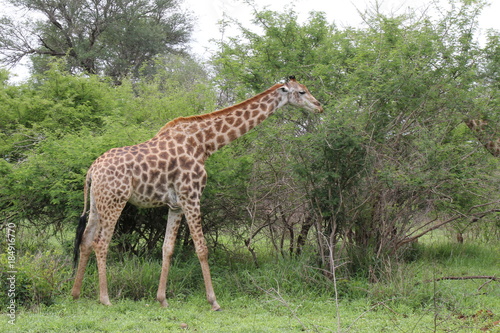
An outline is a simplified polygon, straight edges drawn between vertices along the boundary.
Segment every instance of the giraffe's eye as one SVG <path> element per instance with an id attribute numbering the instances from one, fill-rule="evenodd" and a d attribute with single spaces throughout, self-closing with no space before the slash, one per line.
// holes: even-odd
<path id="1" fill-rule="evenodd" d="M 299 91 L 299 94 L 302 95 L 306 94 L 306 92 L 304 91 Z"/>

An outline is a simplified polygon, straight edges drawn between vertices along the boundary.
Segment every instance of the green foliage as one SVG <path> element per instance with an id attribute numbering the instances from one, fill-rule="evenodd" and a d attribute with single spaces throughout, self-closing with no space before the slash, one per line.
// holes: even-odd
<path id="1" fill-rule="evenodd" d="M 292 216 L 283 220 L 281 239 L 290 237 L 292 245 L 294 235 L 310 230 L 308 219 L 320 219 L 318 249 L 323 265 L 328 266 L 333 256 L 337 259 L 347 255 L 351 272 L 381 272 L 389 257 L 405 258 L 404 240 L 416 230 L 423 231 L 431 220 L 445 220 L 456 213 L 465 218 L 457 223 L 471 224 L 469 215 L 477 213 L 478 208 L 495 204 L 498 200 L 497 161 L 477 146 L 477 140 L 463 124 L 464 119 L 486 119 L 495 122 L 498 98 L 491 84 L 494 80 L 497 43 L 492 33 L 486 53 L 490 60 L 485 63 L 482 50 L 473 38 L 477 23 L 477 16 L 484 4 L 480 2 L 454 3 L 450 11 L 435 19 L 410 10 L 399 16 L 382 14 L 376 6 L 364 14 L 365 27 L 340 29 L 326 21 L 323 13 L 311 13 L 307 21 L 299 25 L 296 14 L 291 8 L 281 13 L 264 10 L 255 12 L 254 23 L 263 30 L 263 34 L 256 34 L 240 26 L 240 36 L 221 43 L 219 53 L 212 59 L 217 72 L 217 80 L 229 100 L 242 98 L 289 74 L 295 74 L 325 106 L 325 114 L 315 121 L 286 109 L 261 128 L 271 132 L 275 139 L 267 141 L 270 136 L 259 137 L 251 149 L 258 152 L 253 171 L 264 175 L 273 165 L 277 171 L 286 169 L 286 165 L 294 165 L 286 180 L 288 190 L 266 201 L 268 209 L 281 206 L 283 197 L 294 203 L 287 207 L 287 212 L 307 209 L 309 216 L 291 226 Z M 278 172 L 269 172 L 266 181 L 271 184 Z M 263 220 L 273 220 L 273 216 L 264 216 Z"/>
<path id="2" fill-rule="evenodd" d="M 300 82 L 307 85 L 318 100 L 323 100 L 322 89 L 318 89 L 319 85 L 318 81 L 312 79 L 314 74 L 319 73 L 324 66 L 331 61 L 330 55 L 325 52 L 333 28 L 328 24 L 324 13 L 312 13 L 308 22 L 302 26 L 297 23 L 297 14 L 292 10 L 282 13 L 267 11 L 255 12 L 254 23 L 264 30 L 264 35 L 259 35 L 241 27 L 242 36 L 231 39 L 226 43 L 221 43 L 219 54 L 214 58 L 213 62 L 217 72 L 217 81 L 220 85 L 222 90 L 233 89 L 237 100 L 241 100 L 247 97 L 248 91 L 255 93 L 260 91 L 292 74 L 300 78 Z"/>
<path id="3" fill-rule="evenodd" d="M 63 287 L 66 280 L 71 274 L 71 266 L 67 259 L 59 253 L 51 251 L 45 251 L 34 254 L 26 253 L 19 257 L 15 264 L 15 274 L 10 273 L 7 257 L 4 252 L 0 256 L 0 266 L 1 270 L 0 277 L 3 281 L 7 281 L 8 277 L 15 276 L 15 298 L 17 307 L 33 308 L 42 304 L 51 306 L 62 291 L 67 291 Z M 6 289 L 10 285 L 4 283 L 0 295 L 0 300 L 5 304 L 9 304 L 11 298 Z"/>
<path id="4" fill-rule="evenodd" d="M 369 167 L 369 161 L 364 146 L 363 137 L 356 136 L 352 127 L 346 124 L 341 124 L 342 120 L 328 119 L 315 129 L 320 135 L 310 134 L 300 138 L 301 145 L 306 147 L 295 152 L 297 162 L 294 166 L 295 173 L 305 181 L 310 191 L 308 194 L 311 200 L 315 202 L 323 219 L 331 218 L 334 213 L 338 224 L 345 224 L 346 212 L 339 212 L 343 209 L 341 201 L 342 196 L 351 191 L 358 183 L 364 170 Z"/>
<path id="5" fill-rule="evenodd" d="M 32 82 L 19 86 L 13 86 L 3 85 L 0 95 L 0 127 L 2 131 L 2 143 L 0 147 L 0 153 L 3 158 L 12 163 L 24 158 L 24 152 L 31 149 L 50 135 L 61 136 L 67 133 L 76 132 L 85 127 L 95 129 L 103 126 L 104 118 L 111 115 L 118 105 L 112 95 L 112 87 L 97 77 L 72 76 L 60 70 L 60 66 L 56 63 L 53 67 L 42 76 L 35 78 Z"/>
<path id="6" fill-rule="evenodd" d="M 247 204 L 249 184 L 253 165 L 253 157 L 244 152 L 241 146 L 245 145 L 238 142 L 230 148 L 224 148 L 212 155 L 206 164 L 208 176 L 208 181 L 202 199 L 202 210 L 204 222 L 204 229 L 208 232 L 212 231 L 217 235 L 221 231 L 227 231 L 233 233 L 246 224 L 249 218 L 248 213 L 243 207 Z"/>
<path id="7" fill-rule="evenodd" d="M 484 74 L 484 75 L 489 82 L 494 88 L 498 88 L 500 83 L 500 37 L 499 32 L 490 31 L 487 37 L 488 41 L 485 50 Z"/>

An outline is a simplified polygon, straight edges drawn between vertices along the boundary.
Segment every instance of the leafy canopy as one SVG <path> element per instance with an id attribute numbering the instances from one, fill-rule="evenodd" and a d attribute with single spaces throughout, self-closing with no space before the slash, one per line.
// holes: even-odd
<path id="1" fill-rule="evenodd" d="M 68 70 L 73 73 L 102 74 L 112 77 L 116 82 L 129 74 L 136 75 L 143 64 L 154 59 L 158 55 L 181 52 L 189 40 L 192 30 L 192 19 L 188 14 L 181 11 L 178 0 L 150 0 L 100 1 L 60 0 L 50 1 L 28 0 L 10 0 L 11 4 L 32 14 L 30 18 L 21 22 L 16 18 L 4 16 L 0 20 L 0 54 L 4 56 L 3 63 L 15 64 L 26 56 L 30 56 L 38 73 L 44 70 L 51 57 L 66 58 Z"/>

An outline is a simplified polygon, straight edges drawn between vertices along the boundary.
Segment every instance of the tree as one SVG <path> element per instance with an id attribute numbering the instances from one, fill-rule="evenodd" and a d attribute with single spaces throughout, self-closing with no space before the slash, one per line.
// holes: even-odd
<path id="1" fill-rule="evenodd" d="M 256 10 L 254 22 L 264 31 L 260 35 L 242 27 L 240 36 L 221 43 L 219 54 L 213 59 L 220 84 L 227 96 L 241 96 L 289 73 L 296 74 L 326 106 L 320 122 L 315 122 L 296 114 L 291 118 L 280 113 L 264 125 L 263 132 L 275 128 L 276 139 L 258 140 L 254 147 L 260 163 L 267 165 L 293 165 L 292 176 L 286 177 L 286 190 L 267 201 L 268 208 L 278 207 L 283 199 L 291 204 L 298 197 L 308 202 L 307 210 L 314 217 L 319 258 L 327 270 L 332 270 L 338 258 L 348 258 L 351 273 L 360 272 L 376 279 L 388 260 L 404 258 L 408 243 L 439 227 L 458 221 L 493 215 L 498 209 L 498 180 L 492 175 L 499 163 L 475 144 L 463 121 L 476 113 L 497 114 L 477 65 L 482 61 L 482 51 L 474 41 L 477 16 L 484 3 L 480 2 L 453 3 L 450 11 L 436 19 L 410 12 L 396 16 L 387 16 L 375 9 L 363 15 L 367 26 L 359 29 L 349 28 L 341 30 L 327 22 L 322 13 L 312 13 L 306 23 L 300 25 L 293 10 L 282 13 Z M 288 235 L 304 234 L 296 229 L 291 233 L 286 219 L 276 219 L 283 222 L 281 230 Z M 496 45 L 491 42 L 489 56 L 496 60 Z M 276 184 L 272 173 L 262 183 Z M 494 67 L 485 65 L 493 82 Z M 304 219 L 301 230 L 310 230 L 308 220 Z M 254 169 L 269 170 L 260 164 Z"/>
<path id="2" fill-rule="evenodd" d="M 260 127 L 255 130 L 256 134 L 248 141 L 246 154 L 253 157 L 254 164 L 249 185 L 246 192 L 246 204 L 242 204 L 246 209 L 248 217 L 245 225 L 240 225 L 238 230 L 246 233 L 238 239 L 252 252 L 253 242 L 265 235 L 274 246 L 277 252 L 283 255 L 293 255 L 301 253 L 316 219 L 312 204 L 305 185 L 308 178 L 297 174 L 302 165 L 294 163 L 303 152 L 303 158 L 315 158 L 306 151 L 310 146 L 306 137 L 317 129 L 317 119 L 292 108 L 288 108 L 269 119 Z M 324 13 L 311 13 L 308 21 L 302 25 L 298 23 L 296 13 L 290 10 L 284 13 L 278 13 L 270 11 L 255 12 L 255 21 L 264 31 L 262 36 L 242 27 L 242 35 L 220 45 L 220 54 L 214 58 L 214 65 L 218 74 L 217 79 L 227 99 L 236 100 L 244 98 L 247 92 L 256 92 L 290 74 L 295 74 L 325 105 L 332 97 L 322 84 L 321 77 L 327 82 L 329 73 L 322 73 L 333 62 L 332 55 L 328 50 L 334 29 L 327 21 Z"/>
<path id="3" fill-rule="evenodd" d="M 0 20 L 0 52 L 4 57 L 3 62 L 9 64 L 16 63 L 26 56 L 31 56 L 35 67 L 44 70 L 49 58 L 56 57 L 67 59 L 68 70 L 73 73 L 82 72 L 89 74 L 104 74 L 112 77 L 117 81 L 130 73 L 137 75 L 141 66 L 157 56 L 174 52 L 181 52 L 188 41 L 192 30 L 192 19 L 188 14 L 181 12 L 178 0 L 127 0 L 123 1 L 111 0 L 69 0 L 9 0 L 19 9 L 25 9 L 33 16 L 23 22 L 3 16 Z"/>

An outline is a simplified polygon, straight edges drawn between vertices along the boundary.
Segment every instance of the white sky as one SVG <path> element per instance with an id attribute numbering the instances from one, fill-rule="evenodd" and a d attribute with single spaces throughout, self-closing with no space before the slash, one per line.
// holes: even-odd
<path id="1" fill-rule="evenodd" d="M 193 13 L 196 19 L 196 24 L 191 45 L 191 51 L 206 60 L 214 50 L 214 45 L 210 42 L 211 38 L 220 40 L 222 36 L 217 23 L 226 16 L 236 19 L 247 27 L 251 27 L 252 8 L 241 0 L 183 0 L 185 8 Z M 266 8 L 277 11 L 282 11 L 291 6 L 298 15 L 300 21 L 305 21 L 311 11 L 321 11 L 325 12 L 329 21 L 335 23 L 338 27 L 353 26 L 360 26 L 362 22 L 358 9 L 362 12 L 367 8 L 373 6 L 375 0 L 253 0 L 258 10 Z M 419 10 L 425 10 L 435 1 L 442 4 L 447 4 L 448 0 L 379 0 L 383 13 L 403 13 L 409 7 Z M 489 0 L 492 4 L 484 10 L 479 20 L 480 26 L 483 32 L 491 28 L 500 31 L 500 0 Z M 29 75 L 26 66 L 20 65 L 11 71 L 16 75 L 11 81 L 21 81 Z M 6 10 L 5 5 L 0 1 L 1 11 Z M 231 31 L 225 31 L 226 37 L 231 34 Z M 232 31 L 234 35 L 237 31 Z"/>
<path id="2" fill-rule="evenodd" d="M 210 55 L 210 39 L 221 39 L 218 23 L 225 15 L 236 19 L 247 27 L 251 27 L 252 8 L 244 3 L 244 0 L 184 0 L 185 7 L 192 11 L 197 19 L 197 23 L 194 31 L 192 48 L 195 53 L 203 57 Z M 361 26 L 362 20 L 357 10 L 364 12 L 366 8 L 372 8 L 376 0 L 253 0 L 259 10 L 266 8 L 271 10 L 282 11 L 289 7 L 293 8 L 301 21 L 305 21 L 311 11 L 320 11 L 325 12 L 329 21 L 335 23 L 338 27 L 355 26 Z M 383 13 L 403 13 L 410 7 L 419 11 L 427 9 L 434 2 L 446 5 L 449 1 L 443 0 L 378 0 Z M 493 28 L 500 31 L 500 0 L 488 0 L 493 4 L 484 10 L 479 22 L 482 30 Z"/>

